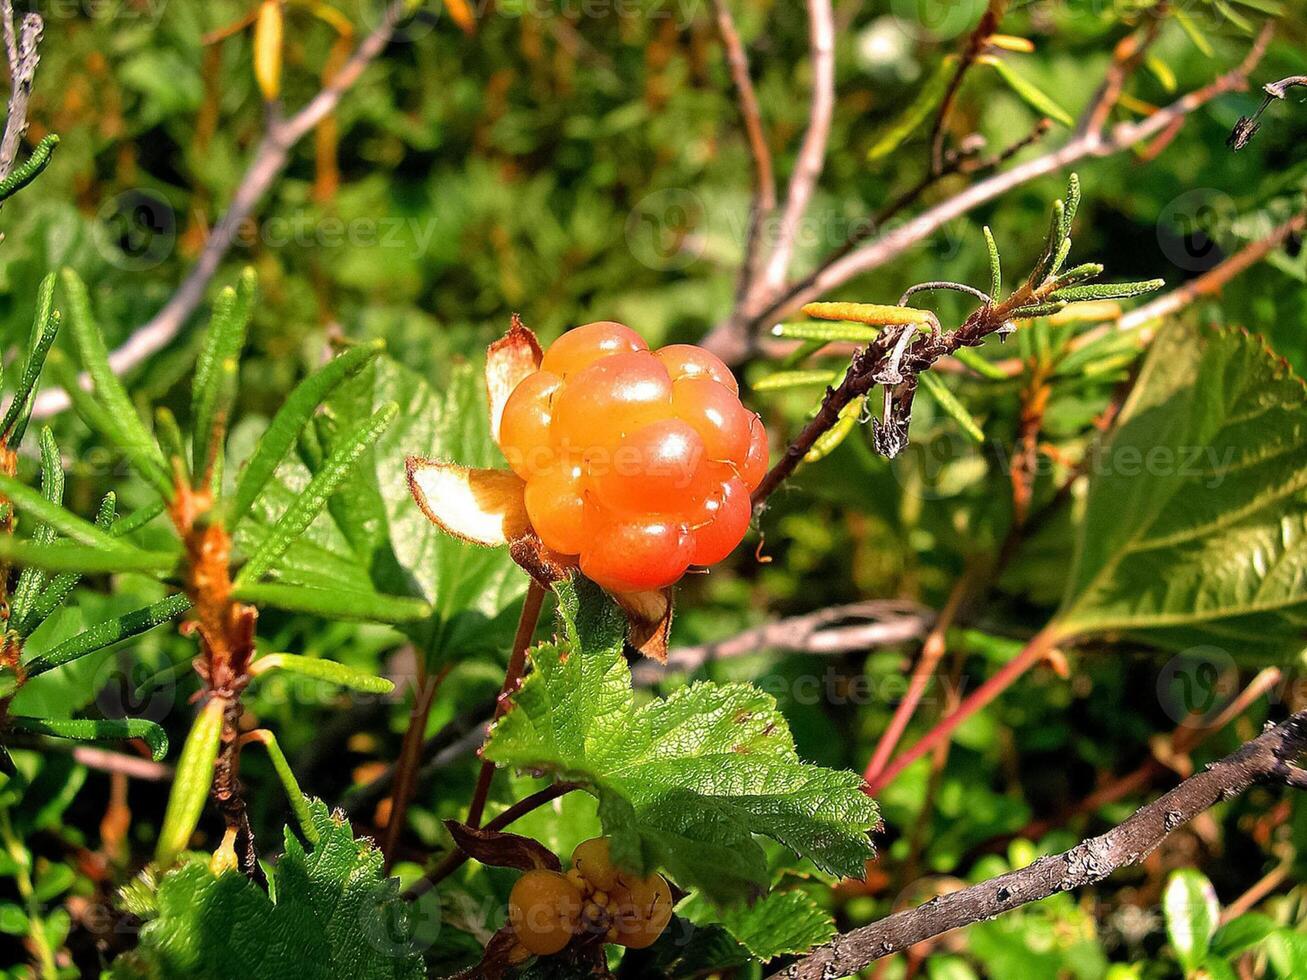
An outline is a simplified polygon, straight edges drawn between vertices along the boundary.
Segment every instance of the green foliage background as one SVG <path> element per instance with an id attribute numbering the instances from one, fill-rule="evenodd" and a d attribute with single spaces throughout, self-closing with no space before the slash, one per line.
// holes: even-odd
<path id="1" fill-rule="evenodd" d="M 339 185 L 330 191 L 307 139 L 228 257 L 212 291 L 252 264 L 261 284 L 249 336 L 234 443 L 248 451 L 289 388 L 322 360 L 331 336 L 385 340 L 392 359 L 336 396 L 332 411 L 350 420 L 397 399 L 402 416 L 368 456 L 365 481 L 339 505 L 370 509 L 376 539 L 349 539 L 324 520 L 301 543 L 305 564 L 398 594 L 418 516 L 394 481 L 407 451 L 490 463 L 474 388 L 484 347 L 517 312 L 546 339 L 589 319 L 622 319 L 655 343 L 697 340 L 730 310 L 750 188 L 750 163 L 709 5 L 683 3 L 498 5 L 467 36 L 431 4 L 345 97 L 336 116 Z M 247 31 L 207 44 L 205 35 L 245 15 L 250 3 L 123 2 L 49 9 L 29 138 L 56 131 L 63 140 L 48 171 L 0 214 L 0 340 L 8 350 L 26 344 L 42 275 L 68 265 L 83 277 L 113 347 L 170 297 L 234 192 L 264 124 Z M 1069 649 L 1071 679 L 1040 671 L 959 729 L 945 768 L 911 767 L 879 797 L 886 825 L 867 884 L 831 889 L 777 848 L 766 851 L 772 879 L 846 928 L 881 916 L 898 903 L 1019 865 L 1126 815 L 1145 789 L 1026 837 L 1031 821 L 1065 812 L 1099 785 L 1150 758 L 1150 740 L 1183 720 L 1178 685 L 1203 663 L 1245 682 L 1263 665 L 1280 664 L 1288 680 L 1194 755 L 1198 765 L 1256 732 L 1268 713 L 1303 707 L 1297 643 L 1262 649 L 1263 622 L 1216 637 L 1102 634 Z M 924 401 L 913 426 L 917 451 L 892 465 L 872 454 L 863 429 L 781 492 L 764 521 L 766 564 L 746 545 L 722 569 L 682 587 L 674 643 L 716 639 L 770 618 L 868 598 L 906 598 L 938 609 L 969 562 L 998 548 L 1012 516 L 1007 471 L 993 452 L 963 451 L 956 424 Z M 1168 977 L 1203 968 L 1209 945 L 1177 942 L 1175 923 L 1201 903 L 1169 902 L 1170 934 L 1158 914 L 1172 869 L 1198 865 L 1227 904 L 1276 867 L 1289 870 L 1259 910 L 1278 932 L 1256 967 L 1266 976 L 1299 976 L 1307 815 L 1302 800 L 1259 789 L 1173 839 L 1145 866 L 1083 896 L 1061 896 L 945 940 L 925 968 L 928 976 Z M 1112 279 L 1189 279 L 1302 206 L 1307 110 L 1292 101 L 1274 106 L 1250 149 L 1231 154 L 1223 138 L 1260 97 L 1233 93 L 1194 113 L 1155 158 L 1126 153 L 1077 165 L 1085 188 L 1075 252 L 1106 263 Z M 472 790 L 477 762 L 448 726 L 498 689 L 520 588 L 505 562 L 481 554 L 475 567 L 437 543 L 416 591 L 439 608 L 435 622 L 411 631 L 270 611 L 260 619 L 261 647 L 332 659 L 404 681 L 417 651 L 450 668 L 428 728 L 449 738 L 415 801 L 403 878 L 449 842 L 440 820 L 460 815 Z M 921 129 L 882 159 L 867 156 L 945 54 L 955 50 L 985 4 L 951 3 L 938 30 L 931 0 L 844 0 L 837 7 L 837 102 L 829 156 L 795 266 L 803 268 L 919 177 L 929 155 Z M 69 975 L 89 975 L 137 938 L 111 909 L 114 894 L 151 852 L 167 788 L 133 780 L 128 797 L 133 816 L 122 850 L 100 849 L 111 780 L 58 754 L 18 754 L 34 781 L 0 860 L 5 875 L 28 863 Z M 889 717 L 916 644 L 829 659 L 761 654 L 704 668 L 714 680 L 751 680 L 776 696 L 804 761 L 860 772 Z M 355 831 L 376 833 L 376 803 L 358 790 L 397 754 L 407 703 L 269 683 L 246 696 L 251 714 L 276 731 L 306 792 L 354 810 Z M 162 723 L 178 746 L 191 720 L 193 644 L 164 629 L 45 677 L 24 690 L 24 713 L 70 714 L 119 702 Z M 1011 270 L 1033 263 L 1062 174 L 1019 187 L 832 297 L 888 303 L 925 278 L 988 282 L 981 225 L 993 228 Z M 1078 512 L 1064 507 L 1027 543 L 953 642 L 958 682 L 972 687 L 1057 611 L 1074 552 Z M 1149 3 L 1017 4 L 1002 28 L 1038 44 L 1011 64 L 1074 116 L 1087 101 L 1116 41 Z M 1188 324 L 1246 327 L 1302 375 L 1307 371 L 1307 260 L 1296 241 L 1183 315 Z M 806 120 L 807 24 L 802 5 L 761 0 L 735 6 L 779 167 L 786 174 Z M 1161 105 L 1240 60 L 1250 41 L 1238 21 L 1261 22 L 1262 0 L 1221 19 L 1205 4 L 1185 4 L 1213 49 L 1208 54 L 1170 20 L 1130 94 Z M 497 923 L 512 875 L 472 866 L 419 913 L 444 924 L 423 948 L 431 970 L 466 966 Z M 68 463 L 67 506 L 85 516 L 114 488 L 124 514 L 145 498 L 121 459 L 68 414 L 52 422 Z M 1081 446 L 1134 363 L 1133 354 L 1097 373 L 1055 376 L 1044 435 L 1057 446 Z M 999 148 L 1028 131 L 1037 115 L 996 73 L 977 68 L 964 87 L 955 118 Z M 126 377 L 133 399 L 185 411 L 202 314 L 177 341 Z M 50 622 L 48 643 L 160 597 L 156 584 L 130 574 L 81 586 L 74 608 Z M 293 107 L 316 92 L 334 34 L 305 7 L 291 6 L 283 97 Z M 563 853 L 600 827 L 594 800 L 576 793 L 513 826 Z M 952 387 L 996 447 L 1016 441 L 1019 386 L 968 379 Z M 289 814 L 269 763 L 249 752 L 244 772 L 257 840 L 280 843 Z M 1303 71 L 1307 20 L 1288 2 L 1256 83 Z M 780 440 L 798 430 L 819 389 L 745 394 Z M 26 977 L 25 914 L 6 878 L 0 909 L 0 965 Z M 695 218 L 686 253 L 669 252 L 674 230 L 647 224 L 680 208 Z M 1050 335 L 1030 330 L 990 356 L 1037 356 Z M 497 781 L 494 807 L 522 797 L 541 783 L 519 775 Z M 336 5 L 361 33 L 376 17 L 375 3 Z M 948 324 L 969 308 L 947 295 L 935 307 Z M 1051 467 L 1035 483 L 1038 503 L 1055 495 Z M 294 466 L 278 474 L 291 491 L 309 478 Z M 1302 618 L 1276 623 L 1301 642 Z M 754 382 L 772 369 L 761 362 L 743 371 Z M 767 954 L 801 948 L 755 942 Z"/>

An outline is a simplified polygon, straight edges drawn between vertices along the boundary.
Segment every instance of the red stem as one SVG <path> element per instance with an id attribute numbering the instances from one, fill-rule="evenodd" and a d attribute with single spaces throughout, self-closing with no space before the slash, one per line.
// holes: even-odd
<path id="1" fill-rule="evenodd" d="M 498 697 L 494 718 L 499 718 L 508 708 L 510 696 L 515 692 L 525 669 L 526 653 L 538 622 L 546 590 L 531 577 L 521 612 L 503 684 Z M 466 823 L 473 828 L 479 828 L 495 769 L 494 763 L 485 760 L 482 765 L 470 804 Z"/>
<path id="2" fill-rule="evenodd" d="M 864 791 L 873 796 L 891 782 L 901 772 L 950 736 L 966 720 L 989 704 L 1046 656 L 1059 637 L 1047 627 L 1034 637 L 1025 648 L 964 700 L 955 711 L 943 719 L 914 745 L 902 753 L 873 779 L 868 779 Z"/>

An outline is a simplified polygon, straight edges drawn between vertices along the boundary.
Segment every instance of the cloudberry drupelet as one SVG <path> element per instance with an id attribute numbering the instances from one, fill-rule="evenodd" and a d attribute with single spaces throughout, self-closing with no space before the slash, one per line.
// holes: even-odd
<path id="1" fill-rule="evenodd" d="M 652 352 L 639 334 L 620 324 L 604 320 L 567 331 L 545 351 L 540 368 L 519 383 L 504 406 L 499 440 L 511 467 L 526 483 L 527 514 L 544 545 L 562 554 L 577 556 L 584 575 L 616 593 L 662 588 L 680 579 L 690 565 L 707 566 L 724 559 L 743 539 L 751 514 L 749 495 L 767 473 L 767 435 L 759 417 L 742 406 L 731 370 L 710 352 L 688 345 L 670 345 Z"/>

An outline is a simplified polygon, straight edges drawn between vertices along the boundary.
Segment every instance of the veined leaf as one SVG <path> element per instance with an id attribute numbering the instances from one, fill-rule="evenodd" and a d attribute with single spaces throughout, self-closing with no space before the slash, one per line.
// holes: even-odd
<path id="1" fill-rule="evenodd" d="M 941 378 L 929 371 L 923 371 L 918 376 L 926 390 L 944 412 L 957 422 L 967 436 L 978 444 L 984 443 L 984 434 L 979 425 Z"/>
<path id="2" fill-rule="evenodd" d="M 299 383 L 279 409 L 242 472 L 231 509 L 231 525 L 235 526 L 249 512 L 249 508 L 272 476 L 277 466 L 290 450 L 315 411 L 343 381 L 356 375 L 375 359 L 384 348 L 384 342 L 377 341 L 348 350 Z"/>
<path id="3" fill-rule="evenodd" d="M 575 611 L 562 606 L 572 655 L 550 643 L 531 652 L 532 672 L 513 699 L 513 708 L 493 728 L 485 755 L 500 765 L 546 772 L 587 783 L 600 800 L 600 816 L 621 854 L 651 858 L 684 886 L 695 886 L 717 902 L 748 898 L 766 886 L 766 861 L 754 834 L 769 836 L 832 874 L 860 876 L 873 850 L 867 833 L 877 817 L 875 804 L 862 793 L 857 775 L 806 765 L 798 759 L 787 724 L 770 696 L 748 685 L 699 683 L 664 698 L 636 705 L 628 664 L 604 624 L 613 618 L 584 595 Z"/>
<path id="4" fill-rule="evenodd" d="M 244 584 L 256 582 L 266 574 L 296 538 L 303 533 L 326 505 L 328 500 L 345 479 L 351 469 L 399 414 L 398 404 L 391 403 L 380 410 L 351 434 L 324 464 L 307 487 L 286 512 L 266 540 L 241 571 L 235 582 L 238 587 Z"/>
<path id="5" fill-rule="evenodd" d="M 257 676 L 272 670 L 282 669 L 305 676 L 326 681 L 350 689 L 372 694 L 390 694 L 394 689 L 394 683 L 388 679 L 376 676 L 334 661 L 285 653 L 273 653 L 258 658 L 251 667 L 251 673 Z"/>
<path id="6" fill-rule="evenodd" d="M 121 641 L 139 635 L 175 618 L 191 607 L 191 601 L 184 593 L 178 593 L 150 605 L 99 624 L 60 643 L 50 650 L 31 659 L 23 666 L 30 678 Z"/>
<path id="7" fill-rule="evenodd" d="M 365 839 L 355 839 L 348 821 L 332 816 L 322 801 L 310 800 L 309 813 L 319 841 L 307 851 L 289 828 L 285 831 L 285 853 L 273 864 L 267 891 L 237 873 L 215 876 L 204 863 L 190 863 L 161 879 L 157 895 L 158 914 L 141 931 L 139 948 L 116 962 L 113 977 L 319 977 L 348 976 L 353 980 L 422 980 L 426 971 L 405 904 L 398 897 L 398 881 L 384 875 L 382 854 Z"/>
<path id="8" fill-rule="evenodd" d="M 733 904 L 720 909 L 713 909 L 693 898 L 678 907 L 677 913 L 700 925 L 708 925 L 718 922 L 759 961 L 764 963 L 779 956 L 788 954 L 801 955 L 832 938 L 837 931 L 830 914 L 819 906 L 808 894 L 800 890 L 773 891 L 753 904 Z"/>
<path id="9" fill-rule="evenodd" d="M 1075 125 L 1072 117 L 1050 96 L 1032 82 L 1017 73 L 1004 60 L 996 59 L 989 62 L 1012 91 L 1037 112 L 1067 127 Z"/>
<path id="10" fill-rule="evenodd" d="M 29 733 L 83 741 L 142 738 L 149 746 L 154 760 L 159 761 L 167 755 L 168 741 L 165 731 L 156 723 L 142 719 L 45 719 L 14 716 L 8 719 L 9 726 L 15 730 Z"/>
<path id="11" fill-rule="evenodd" d="M 942 101 L 957 64 L 957 55 L 948 55 L 943 58 L 932 74 L 917 90 L 917 96 L 881 136 L 868 152 L 867 159 L 872 162 L 890 154 L 896 149 L 926 120 Z"/>
<path id="12" fill-rule="evenodd" d="M 1158 335 L 1112 433 L 1090 458 L 1091 480 L 1071 574 L 1055 628 L 1063 637 L 1126 630 L 1172 646 L 1211 642 L 1289 655 L 1301 649 L 1307 599 L 1301 583 L 1307 571 L 1307 463 L 1301 449 L 1307 426 L 1307 394 L 1301 381 L 1258 339 L 1236 330 L 1200 330 L 1176 324 Z"/>

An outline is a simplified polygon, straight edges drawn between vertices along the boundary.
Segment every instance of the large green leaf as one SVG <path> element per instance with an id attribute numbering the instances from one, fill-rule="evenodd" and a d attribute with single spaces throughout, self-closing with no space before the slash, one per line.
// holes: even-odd
<path id="1" fill-rule="evenodd" d="M 677 907 L 677 914 L 703 926 L 719 923 L 758 960 L 764 962 L 785 954 L 803 954 L 828 941 L 836 934 L 836 928 L 829 912 L 821 908 L 811 896 L 802 890 L 773 891 L 761 900 L 750 903 L 736 903 L 720 909 L 713 909 L 695 897 Z"/>
<path id="2" fill-rule="evenodd" d="M 430 603 L 435 611 L 429 622 L 405 628 L 437 660 L 457 654 L 506 648 L 514 626 L 513 608 L 525 589 L 528 577 L 510 559 L 507 549 L 487 549 L 455 540 L 432 525 L 413 502 L 406 482 L 404 460 L 409 454 L 449 460 L 471 466 L 507 466 L 489 434 L 488 413 L 480 366 L 455 365 L 442 392 L 436 390 L 420 376 L 384 356 L 347 386 L 333 403 L 343 417 L 352 417 L 391 401 L 403 406 L 400 417 L 378 440 L 361 467 L 372 469 L 338 495 L 337 522 L 366 560 L 377 588 L 391 594 L 414 594 Z"/>
<path id="3" fill-rule="evenodd" d="M 311 817 L 320 839 L 308 852 L 288 828 L 285 835 L 285 852 L 270 875 L 270 894 L 235 871 L 216 877 L 205 864 L 191 863 L 164 877 L 157 893 L 158 915 L 142 928 L 139 948 L 114 964 L 114 976 L 164 978 L 202 977 L 237 980 L 330 980 L 346 976 L 363 980 L 425 977 L 421 955 L 405 941 L 408 916 L 398 895 L 398 880 L 382 877 L 382 856 L 369 842 L 355 839 L 348 822 L 331 816 L 322 802 L 310 802 Z"/>
<path id="4" fill-rule="evenodd" d="M 1307 438 L 1307 389 L 1259 339 L 1241 331 L 1197 329 L 1177 325 L 1159 335 L 1111 436 L 1090 460 L 1091 480 L 1073 568 L 1055 627 L 1063 637 L 1117 631 L 1147 634 L 1151 640 L 1176 645 L 1211 642 L 1289 655 L 1301 648 L 1307 612 L 1307 459 L 1301 448 Z"/>
<path id="5" fill-rule="evenodd" d="M 515 697 L 513 707 L 493 729 L 485 755 L 500 765 L 550 772 L 585 783 L 598 795 L 604 831 L 614 835 L 617 860 L 662 865 L 682 886 L 695 887 L 714 900 L 729 901 L 754 895 L 769 884 L 764 853 L 754 834 L 773 838 L 832 874 L 860 876 L 873 852 L 868 833 L 876 818 L 876 805 L 862 793 L 857 775 L 804 764 L 797 755 L 789 729 L 772 696 L 748 685 L 697 683 L 668 697 L 636 705 L 628 663 L 602 624 L 592 632 L 600 639 L 591 649 L 586 623 L 605 623 L 604 615 L 572 615 L 565 595 L 562 604 L 569 645 L 545 644 L 531 651 L 532 672 Z M 581 613 L 601 600 L 589 592 L 581 597 Z"/>

